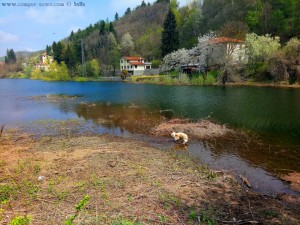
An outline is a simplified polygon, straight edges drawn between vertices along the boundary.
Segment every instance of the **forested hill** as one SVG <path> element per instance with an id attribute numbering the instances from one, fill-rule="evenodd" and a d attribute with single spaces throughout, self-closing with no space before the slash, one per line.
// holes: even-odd
<path id="1" fill-rule="evenodd" d="M 67 66 L 72 77 L 80 73 L 80 68 L 82 52 L 81 51 L 81 42 L 84 46 L 87 68 L 93 67 L 100 68 L 100 74 L 106 74 L 119 68 L 119 61 L 121 56 L 128 55 L 138 55 L 142 56 L 147 60 L 161 60 L 163 55 L 162 50 L 163 43 L 167 43 L 172 41 L 161 41 L 168 16 L 170 11 L 174 14 L 176 22 L 176 34 L 173 35 L 178 37 L 176 49 L 185 48 L 189 49 L 193 47 L 197 44 L 199 36 L 207 33 L 213 31 L 222 36 L 244 40 L 247 33 L 254 33 L 261 35 L 269 34 L 273 37 L 279 35 L 282 45 L 293 37 L 299 37 L 300 33 L 300 0 L 191 0 L 186 5 L 179 7 L 177 0 L 158 0 L 151 4 L 141 0 L 141 4 L 133 9 L 128 8 L 123 16 L 120 17 L 117 12 L 114 21 L 100 20 L 84 29 L 73 32 L 66 39 L 48 46 L 46 50 L 49 55 L 53 55 L 55 60 L 59 63 L 63 61 Z M 88 72 L 95 75 L 99 73 L 97 68 L 96 72 Z"/>
<path id="2" fill-rule="evenodd" d="M 127 13 L 121 18 L 114 22 L 114 27 L 119 41 L 121 41 L 123 36 L 127 33 L 130 34 L 134 43 L 134 48 L 136 52 L 149 60 L 154 58 L 158 59 L 161 58 L 161 53 L 160 49 L 161 45 L 161 38 L 162 26 L 169 8 L 169 3 L 162 1 L 164 2 L 155 3 L 152 5 L 145 6 L 141 6 L 137 7 L 133 12 Z"/>

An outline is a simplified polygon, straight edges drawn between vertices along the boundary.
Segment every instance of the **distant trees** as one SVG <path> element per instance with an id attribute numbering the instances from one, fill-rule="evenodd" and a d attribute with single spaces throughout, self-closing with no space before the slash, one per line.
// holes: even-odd
<path id="1" fill-rule="evenodd" d="M 179 34 L 177 29 L 177 25 L 175 16 L 171 9 L 169 9 L 169 10 L 163 25 L 162 38 L 161 40 L 162 44 L 161 46 L 162 56 L 164 56 L 178 49 L 179 47 Z"/>
<path id="2" fill-rule="evenodd" d="M 195 62 L 206 68 L 211 56 L 212 48 L 208 40 L 216 35 L 243 40 L 246 40 L 248 57 L 250 62 L 244 70 L 247 77 L 269 79 L 278 81 L 283 80 L 298 80 L 299 60 L 299 52 L 295 56 L 292 52 L 297 52 L 298 40 L 290 38 L 300 36 L 300 0 L 274 0 L 270 1 L 260 0 L 197 0 L 189 1 L 185 6 L 179 7 L 178 0 L 157 0 L 152 4 L 142 1 L 135 9 L 127 8 L 124 16 L 120 17 L 118 13 L 115 14 L 114 21 L 102 20 L 83 29 L 71 32 L 68 38 L 57 42 L 53 42 L 52 46 L 46 46 L 46 53 L 53 56 L 58 65 L 65 63 L 71 77 L 80 76 L 81 53 L 81 41 L 85 42 L 83 48 L 86 58 L 86 64 L 88 76 L 109 75 L 114 74 L 119 66 L 119 60 L 121 56 L 135 54 L 143 56 L 147 60 L 156 62 L 156 68 L 163 57 L 163 66 L 177 69 L 180 65 Z M 228 62 L 225 57 L 223 66 Z M 284 76 L 278 75 L 284 71 Z M 252 74 L 260 74 L 256 77 Z M 210 33 L 211 29 L 215 33 Z M 288 44 L 284 45 L 289 40 Z"/>
<path id="3" fill-rule="evenodd" d="M 17 60 L 15 53 L 13 49 L 7 49 L 6 55 L 5 58 L 5 63 L 8 64 L 14 64 L 18 61 Z"/>

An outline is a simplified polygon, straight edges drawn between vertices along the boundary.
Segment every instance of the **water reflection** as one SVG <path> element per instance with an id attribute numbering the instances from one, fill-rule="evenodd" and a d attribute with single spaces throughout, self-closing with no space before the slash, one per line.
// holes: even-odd
<path id="1" fill-rule="evenodd" d="M 237 176 L 242 175 L 246 177 L 250 182 L 254 190 L 269 195 L 275 195 L 279 193 L 289 193 L 296 194 L 296 192 L 290 190 L 287 184 L 274 177 L 274 174 L 279 175 L 291 171 L 296 171 L 299 167 L 298 163 L 299 153 L 296 149 L 286 149 L 281 146 L 266 142 L 260 137 L 254 134 L 241 132 L 224 137 L 201 141 L 192 140 L 189 144 L 187 151 L 192 157 L 202 164 L 206 164 L 214 169 L 227 171 Z M 174 144 L 171 138 L 166 138 L 149 136 L 149 132 L 151 128 L 166 120 L 166 116 L 160 111 L 151 111 L 132 104 L 128 106 L 104 104 L 93 104 L 81 103 L 75 107 L 78 117 L 83 118 L 88 121 L 91 121 L 99 127 L 105 127 L 107 132 L 113 131 L 114 135 L 116 130 L 120 130 L 119 135 L 131 135 L 144 140 L 156 147 L 163 149 L 172 149 Z M 293 155 L 287 154 L 293 151 Z M 143 134 L 147 137 L 136 134 Z"/>

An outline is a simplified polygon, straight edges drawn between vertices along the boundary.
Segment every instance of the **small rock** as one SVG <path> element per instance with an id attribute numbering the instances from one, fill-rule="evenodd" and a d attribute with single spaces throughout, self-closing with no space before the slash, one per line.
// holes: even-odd
<path id="1" fill-rule="evenodd" d="M 42 181 L 46 178 L 43 176 L 39 176 L 38 179 L 38 181 Z"/>

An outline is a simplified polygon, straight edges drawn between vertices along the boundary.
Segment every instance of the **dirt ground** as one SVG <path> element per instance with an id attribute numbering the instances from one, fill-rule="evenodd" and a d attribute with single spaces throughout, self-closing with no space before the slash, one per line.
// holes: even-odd
<path id="1" fill-rule="evenodd" d="M 5 131 L 0 139 L 0 224 L 7 224 L 17 216 L 29 216 L 32 224 L 66 224 L 66 220 L 74 215 L 73 224 L 234 224 L 299 224 L 300 218 L 300 202 L 299 197 L 282 195 L 274 198 L 255 193 L 238 182 L 232 176 L 221 171 L 213 171 L 204 166 L 199 166 L 188 157 L 173 150 L 164 151 L 151 147 L 145 143 L 123 137 L 117 137 L 109 135 L 69 135 L 35 136 L 13 131 Z M 80 209 L 76 207 L 87 194 L 90 198 L 86 206 Z"/>

